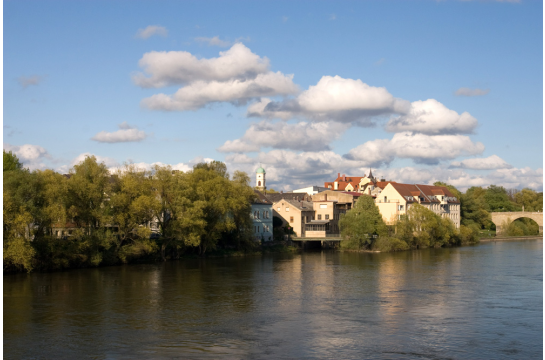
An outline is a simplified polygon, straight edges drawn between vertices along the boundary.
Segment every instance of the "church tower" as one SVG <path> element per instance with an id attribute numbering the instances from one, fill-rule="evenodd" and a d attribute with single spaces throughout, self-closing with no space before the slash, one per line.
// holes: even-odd
<path id="1" fill-rule="evenodd" d="M 265 177 L 266 173 L 264 169 L 260 166 L 256 171 L 256 188 L 261 191 L 267 190 L 266 189 L 266 181 Z"/>

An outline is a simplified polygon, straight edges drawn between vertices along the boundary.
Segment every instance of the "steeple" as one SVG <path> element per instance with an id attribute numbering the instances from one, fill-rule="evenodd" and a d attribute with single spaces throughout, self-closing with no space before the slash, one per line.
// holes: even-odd
<path id="1" fill-rule="evenodd" d="M 267 190 L 266 189 L 266 185 L 265 180 L 266 182 L 265 176 L 266 174 L 265 169 L 260 166 L 256 171 L 256 188 L 261 191 Z"/>

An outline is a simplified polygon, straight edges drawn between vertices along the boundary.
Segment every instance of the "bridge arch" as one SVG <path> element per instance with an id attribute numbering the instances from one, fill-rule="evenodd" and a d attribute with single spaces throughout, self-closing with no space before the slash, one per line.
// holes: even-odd
<path id="1" fill-rule="evenodd" d="M 543 213 L 541 212 L 490 212 L 492 222 L 496 225 L 496 233 L 499 234 L 503 233 L 506 230 L 505 225 L 509 225 L 514 221 L 521 218 L 529 218 L 533 220 L 538 224 L 539 228 L 539 233 L 543 235 Z"/>

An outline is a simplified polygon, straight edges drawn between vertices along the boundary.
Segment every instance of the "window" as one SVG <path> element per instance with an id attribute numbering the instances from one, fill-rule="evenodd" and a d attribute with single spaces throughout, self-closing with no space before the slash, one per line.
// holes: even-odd
<path id="1" fill-rule="evenodd" d="M 320 208 L 327 208 L 327 204 L 320 204 Z"/>
<path id="2" fill-rule="evenodd" d="M 277 207 L 277 211 L 280 212 L 280 207 Z"/>
<path id="3" fill-rule="evenodd" d="M 257 211 L 257 219 L 260 219 L 260 213 L 261 212 Z"/>
<path id="4" fill-rule="evenodd" d="M 289 207 L 286 207 L 285 210 L 287 212 L 289 212 Z"/>
<path id="5" fill-rule="evenodd" d="M 403 211 L 404 209 L 404 205 L 399 205 L 398 208 L 399 211 Z"/>
<path id="6" fill-rule="evenodd" d="M 329 214 L 326 214 L 325 217 L 326 220 L 329 220 Z"/>
<path id="7" fill-rule="evenodd" d="M 290 218 L 290 223 L 293 223 L 294 221 L 294 219 L 292 215 Z"/>
<path id="8" fill-rule="evenodd" d="M 321 220 L 322 219 L 322 215 L 320 214 L 318 214 L 318 220 Z"/>
<path id="9" fill-rule="evenodd" d="M 258 186 L 261 186 L 261 181 L 258 181 Z"/>
<path id="10" fill-rule="evenodd" d="M 387 196 L 384 196 L 384 201 L 386 204 L 387 200 Z"/>
<path id="11" fill-rule="evenodd" d="M 259 234 L 260 230 L 260 226 L 257 226 L 257 231 Z"/>

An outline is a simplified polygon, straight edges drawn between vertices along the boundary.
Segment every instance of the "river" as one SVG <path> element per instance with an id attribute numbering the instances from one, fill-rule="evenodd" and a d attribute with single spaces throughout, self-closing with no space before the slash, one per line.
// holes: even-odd
<path id="1" fill-rule="evenodd" d="M 305 358 L 342 359 L 542 359 L 543 352 L 543 240 L 527 241 L 486 243 L 476 246 L 442 249 L 428 249 L 395 253 L 345 253 L 330 251 L 234 258 L 188 259 L 163 263 L 72 270 L 63 272 L 4 275 L 4 359 L 72 359 L 81 358 L 108 359 L 224 358 L 265 359 Z"/>

